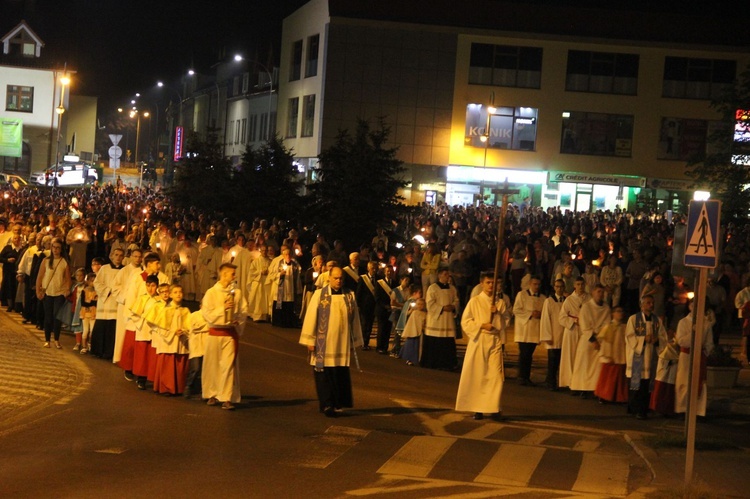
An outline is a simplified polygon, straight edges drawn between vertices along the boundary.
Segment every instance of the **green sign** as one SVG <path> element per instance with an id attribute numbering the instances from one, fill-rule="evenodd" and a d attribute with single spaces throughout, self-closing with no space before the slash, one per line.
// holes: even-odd
<path id="1" fill-rule="evenodd" d="M 18 157 L 22 157 L 22 147 L 23 127 L 21 119 L 0 118 L 0 156 Z"/>

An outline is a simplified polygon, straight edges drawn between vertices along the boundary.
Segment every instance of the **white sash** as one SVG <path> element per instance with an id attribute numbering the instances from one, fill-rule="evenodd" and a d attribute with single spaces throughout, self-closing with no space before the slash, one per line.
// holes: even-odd
<path id="1" fill-rule="evenodd" d="M 387 283 L 384 279 L 382 279 L 378 281 L 378 283 L 387 294 L 390 298 L 392 291 L 392 289 Z"/>
<path id="2" fill-rule="evenodd" d="M 344 270 L 354 281 L 355 282 L 359 282 L 360 277 L 350 266 L 344 268 Z"/>
<path id="3" fill-rule="evenodd" d="M 371 278 L 366 274 L 365 274 L 361 276 L 364 282 L 372 294 L 374 297 L 375 295 L 375 291 Z"/>

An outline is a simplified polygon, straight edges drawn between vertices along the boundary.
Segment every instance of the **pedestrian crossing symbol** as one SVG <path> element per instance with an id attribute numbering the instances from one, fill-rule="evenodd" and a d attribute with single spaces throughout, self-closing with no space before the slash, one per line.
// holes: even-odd
<path id="1" fill-rule="evenodd" d="M 720 202 L 712 199 L 707 201 L 692 201 L 689 208 L 688 223 L 686 234 L 686 240 L 684 260 L 685 265 L 693 267 L 716 268 L 718 261 L 719 230 L 720 216 Z"/>

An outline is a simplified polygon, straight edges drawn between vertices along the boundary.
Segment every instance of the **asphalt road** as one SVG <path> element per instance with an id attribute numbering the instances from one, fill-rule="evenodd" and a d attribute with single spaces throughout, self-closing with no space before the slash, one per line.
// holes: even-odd
<path id="1" fill-rule="evenodd" d="M 241 381 L 244 400 L 233 413 L 201 402 L 140 391 L 111 363 L 72 352 L 73 338 L 63 337 L 64 351 L 42 350 L 38 331 L 20 325 L 15 318 L 3 317 L 0 325 L 20 331 L 38 344 L 39 351 L 24 351 L 23 355 L 57 359 L 86 377 L 86 386 L 61 394 L 61 404 L 47 403 L 24 418 L 16 417 L 0 428 L 0 497 L 349 497 L 356 496 L 375 497 L 622 497 L 652 485 L 651 465 L 637 451 L 639 438 L 671 424 L 679 430 L 679 422 L 668 420 L 637 421 L 626 416 L 622 406 L 605 405 L 537 387 L 521 387 L 509 378 L 503 395 L 503 421 L 474 421 L 470 415 L 452 412 L 459 374 L 420 369 L 372 351 L 359 353 L 363 372 L 352 372 L 356 408 L 333 420 L 317 412 L 311 368 L 306 363 L 305 349 L 297 344 L 298 331 L 273 328 L 267 324 L 249 324 L 241 340 Z M 11 382 L 32 390 L 45 382 L 20 372 Z M 543 369 L 535 369 L 534 379 L 541 380 Z M 515 374 L 510 361 L 509 376 Z"/>

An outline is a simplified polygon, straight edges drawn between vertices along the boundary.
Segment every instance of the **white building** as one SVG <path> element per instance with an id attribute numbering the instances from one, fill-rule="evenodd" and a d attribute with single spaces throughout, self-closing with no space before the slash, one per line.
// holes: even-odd
<path id="1" fill-rule="evenodd" d="M 44 43 L 23 20 L 1 38 L 2 50 L 0 57 L 0 102 L 4 106 L 0 112 L 0 136 L 7 137 L 8 127 L 21 126 L 21 148 L 0 144 L 0 167 L 4 171 L 26 176 L 35 171 L 42 170 L 55 162 L 58 151 L 58 130 L 60 158 L 67 153 L 75 153 L 89 160 L 93 159 L 96 124 L 96 99 L 91 97 L 71 96 L 70 91 L 75 84 L 75 71 L 65 68 L 63 64 L 53 64 L 42 56 Z M 58 113 L 59 109 L 63 111 L 60 120 Z"/>
<path id="2" fill-rule="evenodd" d="M 322 150 L 332 143 L 340 129 L 354 130 L 357 119 L 385 118 L 392 131 L 391 139 L 407 169 L 411 186 L 403 194 L 413 203 L 442 199 L 451 204 L 469 204 L 481 193 L 493 203 L 493 190 L 506 179 L 522 192 L 515 201 L 530 195 L 534 204 L 584 210 L 633 206 L 645 193 L 660 200 L 663 210 L 681 203 L 694 186 L 684 172 L 689 155 L 706 149 L 706 140 L 720 117 L 709 102 L 750 64 L 750 45 L 741 19 L 697 18 L 677 13 L 622 12 L 481 0 L 465 5 L 446 0 L 433 1 L 426 10 L 404 1 L 312 0 L 283 20 L 279 102 L 279 131 L 300 162 L 311 168 Z"/>

